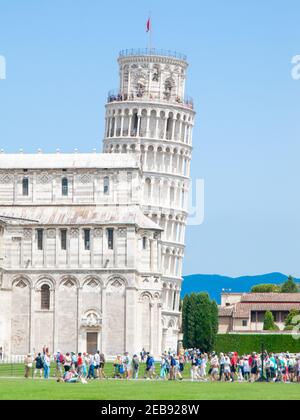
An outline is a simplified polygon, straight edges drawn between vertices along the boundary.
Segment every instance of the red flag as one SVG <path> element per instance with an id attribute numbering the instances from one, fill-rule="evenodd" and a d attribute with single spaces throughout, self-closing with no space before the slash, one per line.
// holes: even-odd
<path id="1" fill-rule="evenodd" d="M 146 29 L 146 31 L 147 33 L 151 31 L 151 18 L 149 18 L 147 22 Z"/>

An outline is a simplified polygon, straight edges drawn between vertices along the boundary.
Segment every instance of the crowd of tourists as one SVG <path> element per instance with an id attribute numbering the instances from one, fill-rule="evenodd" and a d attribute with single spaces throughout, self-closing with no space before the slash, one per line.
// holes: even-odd
<path id="1" fill-rule="evenodd" d="M 58 350 L 52 357 L 47 347 L 44 347 L 41 353 L 27 356 L 24 361 L 25 367 L 25 378 L 34 377 L 48 379 L 52 376 L 56 378 L 58 382 L 73 383 L 80 382 L 86 384 L 90 380 L 101 380 L 111 378 L 115 379 L 134 380 L 142 379 L 149 380 L 176 381 L 190 378 L 191 381 L 208 382 L 236 382 L 255 382 L 263 380 L 269 382 L 282 382 L 287 383 L 296 382 L 300 383 L 300 355 L 293 355 L 289 353 L 276 354 L 265 352 L 261 354 L 241 355 L 237 353 L 219 354 L 214 353 L 208 354 L 196 349 L 183 351 L 178 355 L 170 351 L 163 354 L 160 360 L 156 360 L 152 355 L 144 350 L 140 353 L 132 356 L 127 352 L 122 355 L 117 355 L 113 361 L 113 374 L 108 375 L 105 371 L 106 363 L 106 356 L 98 350 L 95 354 L 80 353 L 76 354 L 72 352 L 64 354 Z M 55 371 L 51 373 L 51 367 Z"/>
<path id="2" fill-rule="evenodd" d="M 213 353 L 209 355 L 194 349 L 185 352 L 185 360 L 191 362 L 191 381 L 206 381 L 210 380 L 213 382 L 219 381 L 230 382 L 240 381 L 238 382 L 255 382 L 259 381 L 291 383 L 296 382 L 300 383 L 300 355 L 293 355 L 288 352 L 279 354 L 269 353 L 266 351 L 260 354 L 254 353 L 247 355 L 240 355 L 236 352 L 227 354 L 223 353 L 219 354 Z"/>

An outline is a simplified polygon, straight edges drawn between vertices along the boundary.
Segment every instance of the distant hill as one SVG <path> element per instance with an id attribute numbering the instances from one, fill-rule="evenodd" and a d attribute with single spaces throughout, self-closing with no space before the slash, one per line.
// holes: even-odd
<path id="1" fill-rule="evenodd" d="M 273 273 L 257 276 L 246 276 L 237 278 L 233 278 L 219 275 L 193 275 L 184 277 L 182 292 L 182 297 L 193 292 L 208 292 L 212 299 L 214 299 L 219 305 L 221 301 L 220 297 L 223 289 L 231 289 L 231 293 L 249 292 L 254 285 L 263 284 L 282 284 L 287 280 L 288 276 L 278 273 Z M 296 279 L 298 283 L 300 280 Z"/>

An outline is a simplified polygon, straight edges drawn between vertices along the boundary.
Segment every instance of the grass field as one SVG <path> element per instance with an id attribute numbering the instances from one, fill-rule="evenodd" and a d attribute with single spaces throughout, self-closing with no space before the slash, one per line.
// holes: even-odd
<path id="1" fill-rule="evenodd" d="M 0 400 L 120 400 L 156 400 L 160 401 L 169 400 L 265 400 L 300 400 L 300 384 L 279 384 L 201 383 L 195 383 L 189 382 L 189 365 L 185 370 L 183 382 L 140 381 L 111 380 L 92 380 L 86 385 L 57 383 L 54 379 L 55 369 L 52 365 L 51 380 L 47 381 L 41 380 L 23 379 L 24 369 L 23 365 L 0 365 Z M 107 363 L 105 371 L 109 378 L 113 378 L 113 367 L 112 363 Z M 143 378 L 144 366 L 142 366 L 140 377 Z"/>
<path id="2" fill-rule="evenodd" d="M 53 381 L 27 380 L 21 378 L 17 379 L 0 379 L 0 400 L 109 400 L 154 400 L 159 401 L 170 400 L 174 401 L 179 400 L 300 400 L 300 387 L 296 384 L 292 385 L 278 384 L 259 384 L 201 383 L 181 382 L 111 381 L 92 381 L 88 385 L 74 384 L 63 384 Z"/>

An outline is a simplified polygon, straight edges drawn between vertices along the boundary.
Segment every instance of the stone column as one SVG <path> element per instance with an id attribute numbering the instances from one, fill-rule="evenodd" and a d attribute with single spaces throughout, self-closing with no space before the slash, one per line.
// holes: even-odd
<path id="1" fill-rule="evenodd" d="M 149 138 L 150 136 L 150 119 L 151 117 L 149 113 L 151 111 L 148 111 L 147 114 L 147 124 L 146 133 L 146 137 Z"/>
<path id="2" fill-rule="evenodd" d="M 59 324 L 59 315 L 58 317 L 59 309 L 59 291 L 60 285 L 57 281 L 56 287 L 54 291 L 54 302 L 53 306 L 54 316 L 54 328 L 53 351 L 55 351 L 58 349 L 59 345 L 59 328 L 58 330 Z"/>
<path id="3" fill-rule="evenodd" d="M 131 137 L 131 132 L 132 122 L 132 118 L 133 114 L 131 109 L 129 112 L 129 117 L 128 115 L 129 120 L 128 129 L 128 137 Z"/>
<path id="4" fill-rule="evenodd" d="M 77 290 L 77 335 L 76 339 L 77 351 L 78 354 L 78 351 L 85 351 L 88 349 L 84 349 L 82 343 L 80 343 L 80 331 L 81 321 L 83 313 L 82 298 L 82 288 L 80 285 Z"/>
<path id="5" fill-rule="evenodd" d="M 165 119 L 164 132 L 163 139 L 166 140 L 167 140 L 167 130 L 168 118 L 166 114 Z"/>
<path id="6" fill-rule="evenodd" d="M 131 354 L 135 354 L 137 350 L 136 346 L 137 344 L 136 339 L 137 341 L 137 318 L 136 313 L 138 305 L 137 302 L 137 292 L 135 288 L 128 287 L 126 290 L 126 309 L 125 332 L 126 337 L 125 342 L 125 346 L 126 350 Z"/>
<path id="7" fill-rule="evenodd" d="M 156 338 L 157 331 L 155 331 L 155 316 L 154 305 L 151 301 L 150 306 L 150 321 L 151 319 L 150 326 L 151 335 L 150 338 L 150 353 L 153 354 L 154 354 L 154 350 Z"/>
<path id="8" fill-rule="evenodd" d="M 66 260 L 67 266 L 69 269 L 71 266 L 71 230 L 69 227 L 67 230 L 67 252 L 66 250 L 67 256 Z"/>
<path id="9" fill-rule="evenodd" d="M 30 288 L 30 306 L 29 310 L 30 316 L 29 326 L 30 324 L 29 339 L 29 350 L 28 348 L 29 353 L 33 352 L 35 344 L 35 336 L 34 331 L 35 333 L 34 322 L 34 297 L 35 289 L 34 280 L 32 279 L 33 284 L 32 285 Z"/>
<path id="10" fill-rule="evenodd" d="M 174 141 L 175 141 L 175 134 L 176 124 L 176 120 L 175 116 L 173 116 L 172 127 L 172 135 L 171 140 Z"/>
<path id="11" fill-rule="evenodd" d="M 138 137 L 140 136 L 141 120 L 141 115 L 139 110 L 138 115 L 138 121 L 137 128 L 137 132 L 136 136 Z"/>
<path id="12" fill-rule="evenodd" d="M 160 119 L 158 115 L 156 118 L 157 118 L 156 123 L 156 129 L 155 129 L 156 131 L 154 136 L 156 139 L 160 139 L 159 126 Z"/>
<path id="13" fill-rule="evenodd" d="M 157 341 L 157 347 L 156 352 L 157 350 L 157 355 L 159 356 L 163 353 L 162 350 L 162 338 L 163 340 L 162 334 L 163 336 L 162 329 L 162 305 L 163 304 L 159 303 L 157 305 L 157 334 L 158 332 Z"/>
<path id="14" fill-rule="evenodd" d="M 151 272 L 154 272 L 155 271 L 154 266 L 154 240 L 152 239 L 149 240 L 150 244 L 150 268 Z"/>
<path id="15" fill-rule="evenodd" d="M 101 337 L 101 342 L 102 350 L 104 354 L 107 354 L 107 348 L 108 350 L 107 343 L 107 337 L 109 332 L 108 331 L 107 318 L 106 314 L 107 314 L 106 298 L 106 294 L 107 290 L 106 287 L 103 287 L 101 295 L 102 299 L 102 303 L 101 307 L 102 313 L 102 327 L 100 335 Z"/>
<path id="16" fill-rule="evenodd" d="M 94 241 L 95 243 L 94 234 L 94 229 L 91 229 L 90 234 L 90 262 L 91 268 L 94 268 Z"/>
<path id="17" fill-rule="evenodd" d="M 179 141 L 182 142 L 182 135 L 183 125 L 183 121 L 184 120 L 180 119 L 179 130 Z"/>
<path id="18" fill-rule="evenodd" d="M 55 265 L 57 269 L 59 266 L 59 259 L 60 239 L 60 230 L 56 228 L 55 231 Z M 67 235 L 68 237 L 68 232 Z"/>

